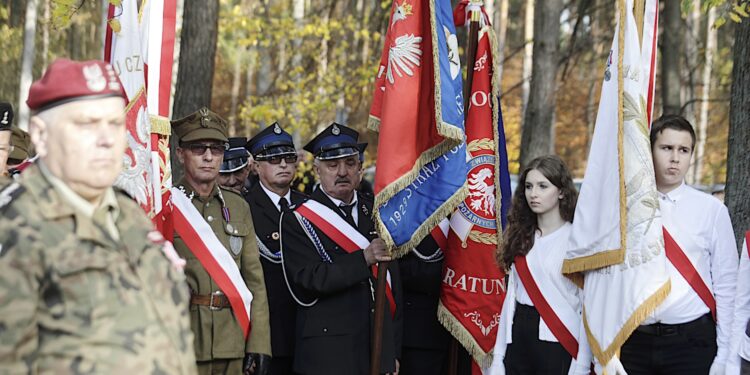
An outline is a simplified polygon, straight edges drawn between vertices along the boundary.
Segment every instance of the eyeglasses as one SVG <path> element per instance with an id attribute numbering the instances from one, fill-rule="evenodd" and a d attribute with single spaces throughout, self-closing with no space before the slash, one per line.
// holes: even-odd
<path id="1" fill-rule="evenodd" d="M 261 161 L 265 161 L 273 165 L 279 165 L 283 159 L 287 164 L 291 164 L 296 163 L 298 159 L 297 155 L 287 155 L 283 156 L 274 156 L 267 159 Z"/>
<path id="2" fill-rule="evenodd" d="M 213 156 L 219 156 L 223 155 L 226 148 L 226 144 L 217 144 L 215 143 L 211 144 L 193 143 L 181 145 L 182 147 L 187 149 L 193 154 L 197 156 L 202 155 L 206 152 L 208 148 Z"/>

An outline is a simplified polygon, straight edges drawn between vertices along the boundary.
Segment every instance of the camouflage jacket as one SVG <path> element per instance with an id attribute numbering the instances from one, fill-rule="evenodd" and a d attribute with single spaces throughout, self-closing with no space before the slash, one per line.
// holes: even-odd
<path id="1" fill-rule="evenodd" d="M 230 307 L 214 310 L 208 306 L 200 305 L 190 305 L 191 324 L 195 337 L 195 353 L 198 361 L 205 361 L 215 359 L 242 358 L 248 353 L 259 353 L 271 355 L 270 323 L 267 294 L 253 222 L 248 203 L 238 193 L 216 186 L 209 197 L 202 198 L 198 196 L 186 181 L 183 180 L 174 185 L 183 190 L 209 225 L 219 240 L 230 253 L 235 261 L 246 284 L 253 296 L 251 307 L 251 333 L 246 341 Z M 175 232 L 174 245 L 179 255 L 187 261 L 185 272 L 190 289 L 194 294 L 208 295 L 221 290 L 179 235 Z M 228 223 L 222 210 L 222 206 L 227 208 Z"/>
<path id="2" fill-rule="evenodd" d="M 0 199 L 0 373 L 97 374 L 195 374 L 196 370 L 188 314 L 188 292 L 183 274 L 174 268 L 163 253 L 163 241 L 139 206 L 122 193 L 116 195 L 120 211 L 115 222 L 121 240 L 115 240 L 91 219 L 77 212 L 60 197 L 35 165 L 25 171 L 21 180 L 1 188 Z"/>

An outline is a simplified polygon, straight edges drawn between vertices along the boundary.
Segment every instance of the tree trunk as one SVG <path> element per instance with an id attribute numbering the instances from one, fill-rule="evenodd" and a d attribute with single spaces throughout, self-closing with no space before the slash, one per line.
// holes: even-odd
<path id="1" fill-rule="evenodd" d="M 10 0 L 9 19 L 9 23 L 12 29 L 21 26 L 24 19 L 23 15 L 27 11 L 23 0 Z"/>
<path id="2" fill-rule="evenodd" d="M 22 58 L 19 94 L 18 117 L 17 124 L 21 129 L 28 130 L 29 110 L 26 102 L 33 79 L 33 69 L 35 54 L 35 44 L 36 24 L 38 0 L 28 0 L 25 14 L 24 29 Z"/>
<path id="3" fill-rule="evenodd" d="M 705 61 L 702 74 L 702 80 L 703 90 L 700 98 L 699 111 L 699 117 L 697 125 L 697 142 L 695 150 L 696 156 L 693 166 L 693 173 L 695 177 L 695 182 L 701 183 L 703 175 L 703 169 L 705 153 L 705 146 L 707 134 L 709 101 L 712 78 L 711 77 L 713 65 L 713 57 L 717 42 L 717 31 L 712 26 L 715 21 L 715 8 L 711 7 L 708 11 L 706 33 L 705 56 Z"/>
<path id="4" fill-rule="evenodd" d="M 686 32 L 684 34 L 684 39 L 685 65 L 683 65 L 683 74 L 684 82 L 681 86 L 681 96 L 683 99 L 684 105 L 681 112 L 687 121 L 695 127 L 697 125 L 696 120 L 696 108 L 698 77 L 698 61 L 700 37 L 700 20 L 701 16 L 700 5 L 699 1 L 694 1 L 686 20 Z M 692 164 L 693 168 L 689 168 L 686 179 L 691 185 L 700 182 L 696 180 L 695 170 L 698 154 L 693 153 L 694 160 Z"/>
<path id="5" fill-rule="evenodd" d="M 681 103 L 680 92 L 681 82 L 680 78 L 682 54 L 683 49 L 681 40 L 683 33 L 680 4 L 680 1 L 673 0 L 665 2 L 664 11 L 661 49 L 662 73 L 662 101 L 664 114 L 678 114 L 681 108 Z"/>
<path id="6" fill-rule="evenodd" d="M 500 2 L 499 7 L 495 13 L 494 20 L 494 27 L 497 31 L 498 53 L 496 60 L 498 66 L 497 74 L 499 78 L 499 82 L 502 82 L 502 78 L 505 55 L 506 38 L 508 26 L 508 18 L 509 0 L 499 0 Z"/>
<path id="7" fill-rule="evenodd" d="M 534 43 L 534 6 L 535 0 L 526 0 L 524 30 L 524 55 L 522 71 L 522 113 L 526 113 L 529 97 L 531 76 L 532 72 Z M 521 123 L 522 127 L 525 123 Z"/>
<path id="8" fill-rule="evenodd" d="M 750 92 L 750 23 L 747 19 L 736 25 L 735 38 L 733 50 L 733 65 L 731 89 L 727 169 L 727 177 L 725 203 L 729 210 L 736 238 L 739 244 L 745 231 L 750 229 L 750 170 L 750 153 L 747 148 L 750 143 Z"/>
<path id="9" fill-rule="evenodd" d="M 211 102 L 212 84 L 214 71 L 218 26 L 219 0 L 208 0 L 206 1 L 185 1 L 184 5 L 182 29 L 180 47 L 179 68 L 173 110 L 173 118 L 181 118 L 195 111 L 204 106 L 209 107 Z"/>
<path id="10" fill-rule="evenodd" d="M 49 48 L 50 39 L 49 32 L 49 27 L 51 20 L 51 11 L 50 0 L 43 0 L 44 6 L 43 4 L 44 9 L 42 26 L 42 70 L 45 71 L 48 64 Z"/>
<path id="11" fill-rule="evenodd" d="M 237 111 L 240 91 L 242 70 L 242 64 L 243 58 L 246 52 L 243 48 L 237 51 L 233 68 L 233 78 L 231 92 L 231 99 L 229 119 L 229 134 L 238 135 L 237 128 Z"/>
<path id="12" fill-rule="evenodd" d="M 557 70 L 559 63 L 560 18 L 562 9 L 562 0 L 547 0 L 537 3 L 534 18 L 534 33 L 535 37 L 533 49 L 533 67 L 529 99 L 524 115 L 520 154 L 520 161 L 521 171 L 532 160 L 536 157 L 552 153 L 554 142 L 553 136 L 554 126 L 554 115 L 556 106 Z"/>

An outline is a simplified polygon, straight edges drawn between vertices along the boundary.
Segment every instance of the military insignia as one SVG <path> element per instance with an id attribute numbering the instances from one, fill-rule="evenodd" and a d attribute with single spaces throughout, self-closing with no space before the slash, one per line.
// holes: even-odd
<path id="1" fill-rule="evenodd" d="M 226 227 L 227 232 L 231 233 L 235 233 L 234 227 L 230 224 L 227 224 Z"/>
<path id="2" fill-rule="evenodd" d="M 278 124 L 279 123 L 275 123 L 274 125 L 273 132 L 278 135 L 282 134 L 282 131 Z"/>
<path id="3" fill-rule="evenodd" d="M 94 92 L 99 92 L 103 90 L 107 87 L 107 81 L 101 68 L 98 64 L 93 64 L 88 66 L 83 66 L 82 71 L 83 75 L 86 81 L 87 88 Z"/>
<path id="4" fill-rule="evenodd" d="M 201 127 L 208 127 L 208 123 L 210 120 L 208 110 L 208 109 L 204 107 L 199 110 L 199 114 L 201 115 Z"/>
<path id="5" fill-rule="evenodd" d="M 336 136 L 338 136 L 340 134 L 340 130 L 336 124 L 334 124 L 332 128 L 331 133 Z"/>
<path id="6" fill-rule="evenodd" d="M 279 240 L 280 236 L 278 232 L 274 232 L 271 234 L 271 238 L 274 240 Z"/>
<path id="7" fill-rule="evenodd" d="M 364 203 L 361 206 L 362 211 L 364 215 L 369 216 L 369 211 Z"/>
<path id="8" fill-rule="evenodd" d="M 242 237 L 233 236 L 229 236 L 230 249 L 233 255 L 235 256 L 239 255 L 242 249 L 243 242 Z"/>
<path id="9" fill-rule="evenodd" d="M 3 114 L 1 121 L 0 119 L 0 124 L 4 125 L 8 125 L 9 123 L 9 115 L 10 111 L 5 111 Z"/>

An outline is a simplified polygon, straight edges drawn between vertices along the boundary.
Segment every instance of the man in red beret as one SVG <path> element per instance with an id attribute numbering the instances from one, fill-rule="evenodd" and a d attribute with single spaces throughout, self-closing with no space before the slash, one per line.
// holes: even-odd
<path id="1" fill-rule="evenodd" d="M 40 159 L 24 171 L 20 179 L 0 189 L 0 300 L 0 365 L 8 373 L 138 373 L 196 374 L 188 310 L 188 291 L 181 267 L 185 262 L 174 255 L 172 263 L 166 254 L 175 255 L 174 250 L 152 226 L 145 214 L 135 202 L 112 186 L 122 167 L 126 144 L 125 111 L 126 97 L 112 66 L 102 61 L 81 62 L 59 59 L 51 64 L 41 79 L 32 84 L 27 103 L 32 112 L 30 134 Z"/>

